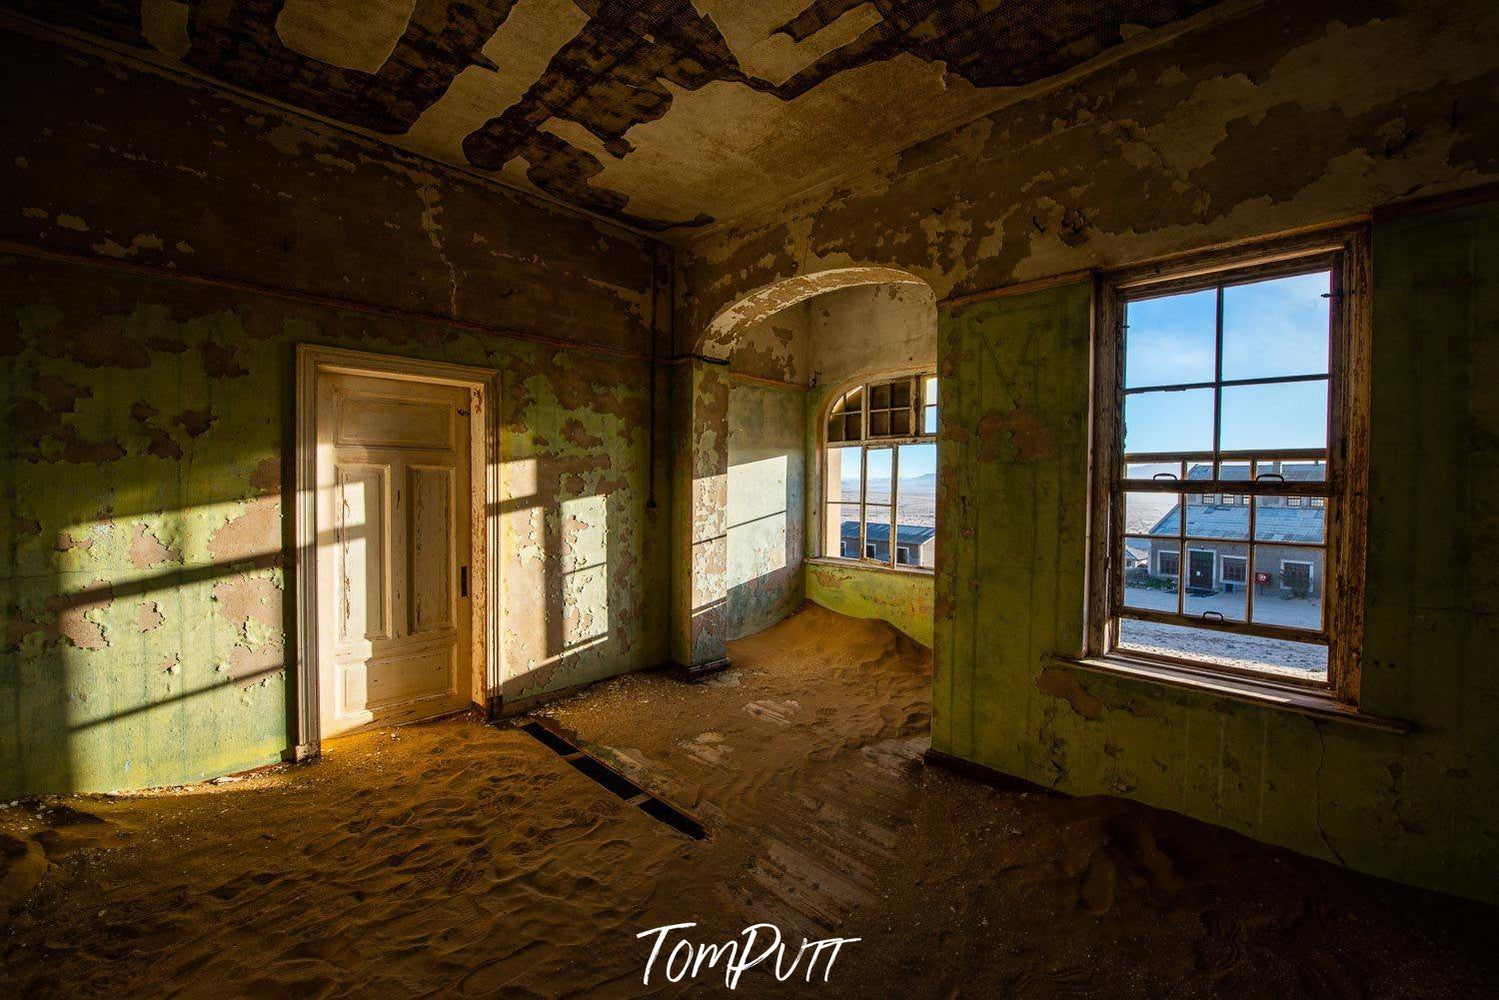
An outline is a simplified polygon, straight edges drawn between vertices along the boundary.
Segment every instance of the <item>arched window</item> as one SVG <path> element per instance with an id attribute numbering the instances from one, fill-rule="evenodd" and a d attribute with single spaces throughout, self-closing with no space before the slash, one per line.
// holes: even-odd
<path id="1" fill-rule="evenodd" d="M 834 398 L 824 426 L 822 535 L 821 556 L 916 570 L 931 570 L 935 566 L 937 378 L 929 372 L 857 383 Z"/>

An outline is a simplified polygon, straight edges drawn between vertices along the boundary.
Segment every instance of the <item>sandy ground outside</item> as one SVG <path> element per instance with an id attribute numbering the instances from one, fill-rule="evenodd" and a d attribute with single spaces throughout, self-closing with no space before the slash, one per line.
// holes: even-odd
<path id="1" fill-rule="evenodd" d="M 829 975 L 778 983 L 766 965 L 745 972 L 738 995 L 885 997 L 1473 997 L 1499 995 L 1499 910 L 1366 878 L 1171 814 L 1112 798 L 1075 799 L 981 785 L 919 761 L 927 743 L 931 654 L 884 625 L 809 607 L 779 626 L 731 645 L 733 669 L 691 686 L 657 673 L 627 676 L 546 709 L 547 721 L 710 828 L 707 840 L 690 840 L 604 789 L 524 732 L 463 717 L 334 740 L 322 760 L 226 782 L 144 794 L 50 798 L 0 810 L 0 952 L 6 996 L 421 996 L 614 997 L 728 993 L 718 970 L 672 985 L 657 967 L 643 986 L 649 928 L 691 921 L 694 942 L 725 942 L 756 921 L 774 922 L 788 938 L 850 936 Z"/>

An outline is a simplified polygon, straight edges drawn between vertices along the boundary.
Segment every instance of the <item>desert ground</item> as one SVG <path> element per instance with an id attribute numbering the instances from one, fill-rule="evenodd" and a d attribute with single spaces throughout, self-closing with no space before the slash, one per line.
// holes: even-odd
<path id="1" fill-rule="evenodd" d="M 787 939 L 858 938 L 807 983 L 800 969 L 779 983 L 768 963 L 745 971 L 736 992 L 746 996 L 1468 998 L 1499 995 L 1498 910 L 1361 876 L 1163 811 L 1113 798 L 1072 799 L 1033 789 L 985 785 L 921 761 L 928 742 L 931 653 L 886 626 L 809 606 L 783 624 L 733 644 L 731 670 L 691 685 L 661 673 L 626 676 L 544 709 L 538 720 L 704 825 L 705 839 L 687 837 L 585 775 L 525 730 L 465 716 L 331 741 L 322 759 L 210 784 L 147 793 L 30 799 L 1 810 L 0 949 L 7 996 L 325 997 L 366 996 L 626 997 L 728 993 L 721 971 L 669 983 L 658 964 L 644 984 L 649 929 L 692 921 L 691 940 L 723 943 L 757 921 L 776 924 Z"/>

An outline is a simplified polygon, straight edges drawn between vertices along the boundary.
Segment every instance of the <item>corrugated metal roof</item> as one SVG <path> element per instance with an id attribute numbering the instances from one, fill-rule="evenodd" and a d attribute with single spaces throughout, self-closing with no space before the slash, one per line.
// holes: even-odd
<path id="1" fill-rule="evenodd" d="M 1286 462 L 1281 465 L 1280 476 L 1286 481 L 1323 481 L 1326 477 L 1326 463 L 1300 462 Z M 1249 468 L 1247 464 L 1241 465 L 1226 465 L 1221 471 L 1221 479 L 1227 481 L 1249 481 Z M 1210 480 L 1212 476 L 1212 464 L 1206 463 L 1194 465 L 1188 470 L 1187 480 Z"/>
<path id="2" fill-rule="evenodd" d="M 897 545 L 923 544 L 935 536 L 935 528 L 931 526 L 923 526 L 902 524 L 898 526 Z M 889 525 L 871 522 L 867 527 L 866 542 L 888 542 L 889 534 Z M 841 535 L 843 539 L 857 539 L 859 535 L 859 521 L 842 521 Z"/>
<path id="3" fill-rule="evenodd" d="M 1295 542 L 1320 543 L 1324 540 L 1325 508 L 1308 506 L 1290 507 L 1268 507 L 1263 505 L 1256 510 L 1256 535 L 1259 542 Z M 1223 505 L 1187 504 L 1187 536 L 1192 537 L 1247 539 L 1249 527 L 1249 507 L 1245 505 Z M 1179 506 L 1174 506 L 1148 533 L 1153 536 L 1176 537 L 1178 528 Z"/>

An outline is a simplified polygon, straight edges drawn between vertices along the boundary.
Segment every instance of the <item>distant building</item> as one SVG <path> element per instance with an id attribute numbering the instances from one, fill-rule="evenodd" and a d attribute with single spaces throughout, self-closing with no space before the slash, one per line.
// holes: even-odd
<path id="1" fill-rule="evenodd" d="M 1186 493 L 1185 586 L 1190 593 L 1241 592 L 1253 581 L 1259 593 L 1272 593 L 1278 596 L 1321 598 L 1324 549 L 1274 544 L 1296 542 L 1320 546 L 1325 540 L 1325 502 L 1323 498 L 1259 496 L 1255 512 L 1255 566 L 1249 567 L 1250 506 L 1256 498 L 1241 494 Z M 1181 506 L 1177 504 L 1150 529 L 1149 551 L 1144 566 L 1134 569 L 1158 580 L 1176 579 L 1182 571 L 1182 554 L 1175 539 L 1180 531 Z M 1313 481 L 1325 476 L 1325 465 L 1318 463 L 1284 463 L 1280 473 L 1286 481 Z M 1188 481 L 1212 479 L 1211 465 L 1198 465 L 1189 470 Z M 1126 571 L 1135 566 L 1134 555 L 1126 553 Z"/>
<path id="2" fill-rule="evenodd" d="M 889 525 L 873 523 L 867 525 L 864 553 L 859 552 L 860 527 L 858 521 L 843 521 L 841 527 L 841 556 L 850 559 L 866 558 L 884 562 L 889 562 Z M 898 528 L 896 538 L 896 565 L 929 566 L 934 565 L 935 527 L 901 524 Z"/>

